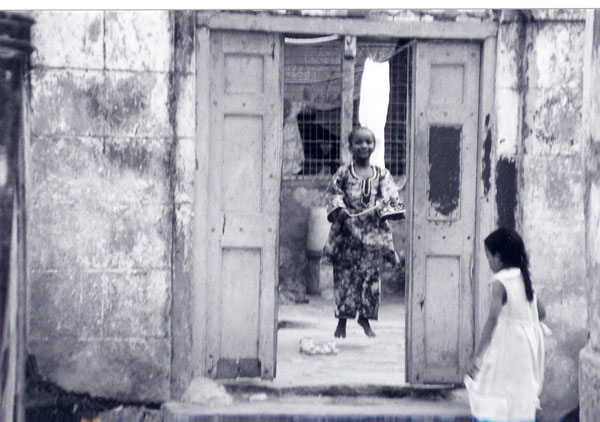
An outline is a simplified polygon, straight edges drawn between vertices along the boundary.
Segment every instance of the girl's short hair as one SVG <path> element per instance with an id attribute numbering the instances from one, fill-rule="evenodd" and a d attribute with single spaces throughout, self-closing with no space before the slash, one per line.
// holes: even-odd
<path id="1" fill-rule="evenodd" d="M 484 243 L 488 250 L 493 254 L 498 254 L 504 267 L 515 267 L 520 268 L 524 281 L 527 299 L 531 302 L 533 299 L 533 293 L 532 282 L 529 271 L 529 259 L 521 236 L 514 230 L 507 228 L 499 228 L 491 233 L 485 238 Z"/>
<path id="2" fill-rule="evenodd" d="M 348 136 L 348 140 L 349 144 L 352 144 L 354 138 L 357 134 L 357 133 L 361 131 L 368 132 L 370 135 L 374 143 L 376 142 L 376 139 L 374 134 L 372 130 L 367 127 L 363 126 L 354 126 L 349 135 Z"/>

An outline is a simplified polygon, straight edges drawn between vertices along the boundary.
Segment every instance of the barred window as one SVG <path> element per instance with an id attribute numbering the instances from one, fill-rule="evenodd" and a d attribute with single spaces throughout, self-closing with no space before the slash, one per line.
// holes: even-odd
<path id="1" fill-rule="evenodd" d="M 343 48 L 343 38 L 334 36 L 312 40 L 286 38 L 284 60 L 284 117 L 283 178 L 288 180 L 321 177 L 327 178 L 336 171 L 341 162 L 341 131 Z M 410 43 L 406 40 L 389 39 L 357 38 L 357 51 L 354 64 L 353 124 L 358 124 L 358 107 L 360 103 L 360 84 L 365 61 L 368 56 L 377 61 L 390 60 L 390 87 L 388 111 L 385 129 L 385 164 L 397 180 L 406 174 L 406 145 L 408 126 L 411 68 Z"/>

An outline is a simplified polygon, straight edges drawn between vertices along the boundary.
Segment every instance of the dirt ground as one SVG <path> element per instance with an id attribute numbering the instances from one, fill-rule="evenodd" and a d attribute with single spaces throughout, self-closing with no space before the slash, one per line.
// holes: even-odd
<path id="1" fill-rule="evenodd" d="M 323 296 L 307 296 L 309 302 L 305 304 L 283 304 L 279 306 L 278 315 L 279 326 L 277 341 L 277 369 L 276 378 L 273 384 L 278 387 L 326 385 L 362 385 L 369 384 L 398 386 L 405 385 L 405 311 L 404 296 L 396 295 L 382 296 L 378 320 L 371 323 L 373 329 L 376 334 L 375 338 L 368 338 L 356 321 L 348 321 L 346 339 L 336 339 L 333 335 L 337 322 L 334 316 L 332 292 L 324 292 Z M 335 343 L 337 354 L 310 355 L 300 351 L 300 343 L 302 339 L 311 339 L 318 345 Z"/>
<path id="2" fill-rule="evenodd" d="M 376 338 L 368 338 L 356 321 L 348 321 L 346 339 L 336 339 L 333 335 L 337 322 L 334 317 L 332 293 L 326 291 L 320 296 L 307 296 L 308 303 L 282 303 L 278 308 L 277 371 L 275 380 L 245 379 L 223 381 L 233 398 L 233 404 L 221 408 L 170 403 L 160 411 L 159 404 L 147 405 L 99 400 L 85 395 L 73 395 L 38 380 L 37 387 L 30 390 L 30 405 L 27 422 L 58 421 L 71 422 L 103 422 L 162 421 L 166 412 L 188 420 L 211 414 L 294 414 L 301 412 L 307 416 L 320 414 L 337 415 L 350 414 L 361 415 L 434 415 L 452 420 L 469 421 L 468 400 L 463 389 L 446 389 L 416 390 L 405 383 L 405 311 L 404 296 L 387 294 L 382 297 L 378 321 L 372 321 L 372 327 L 376 334 Z M 301 351 L 301 342 L 309 339 L 316 345 L 335 345 L 335 353 L 311 355 Z"/>

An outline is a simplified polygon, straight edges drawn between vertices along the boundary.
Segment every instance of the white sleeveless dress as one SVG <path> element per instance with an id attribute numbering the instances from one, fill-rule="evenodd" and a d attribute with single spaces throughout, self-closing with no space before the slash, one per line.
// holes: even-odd
<path id="1" fill-rule="evenodd" d="M 537 310 L 537 299 L 534 294 L 533 302 L 527 302 L 521 271 L 517 267 L 502 270 L 495 274 L 494 279 L 500 281 L 506 289 L 507 301 L 502 307 L 491 341 L 483 356 L 480 370 L 473 380 L 467 374 L 464 379 L 468 394 L 472 414 L 478 421 L 495 422 L 535 422 L 535 412 L 539 405 L 539 396 L 543 385 L 544 355 L 544 343 Z"/>

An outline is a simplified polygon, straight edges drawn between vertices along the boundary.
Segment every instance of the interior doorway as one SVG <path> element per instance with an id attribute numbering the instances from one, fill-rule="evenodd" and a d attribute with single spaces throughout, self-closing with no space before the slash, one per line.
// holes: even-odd
<path id="1" fill-rule="evenodd" d="M 324 220 L 325 192 L 330 178 L 341 165 L 351 160 L 346 139 L 352 127 L 358 124 L 362 85 L 366 60 L 389 65 L 388 80 L 383 86 L 387 109 L 383 130 L 385 167 L 391 172 L 401 197 L 406 197 L 408 167 L 407 152 L 411 130 L 412 66 L 414 43 L 411 39 L 355 37 L 348 46 L 348 36 L 304 36 L 288 34 L 284 37 L 283 72 L 283 92 L 284 102 L 279 254 L 279 288 L 276 383 L 282 385 L 346 385 L 361 384 L 398 385 L 405 383 L 406 292 L 405 279 L 406 221 L 391 222 L 395 248 L 401 263 L 393 268 L 383 268 L 379 318 L 371 324 L 377 336 L 369 339 L 355 321 L 348 321 L 347 338 L 338 340 L 333 334 L 337 323 L 334 313 L 333 285 L 331 267 L 319 265 L 318 248 L 326 236 L 329 227 Z"/>
<path id="2" fill-rule="evenodd" d="M 302 39 L 294 34 L 322 34 L 328 31 L 323 20 L 261 17 L 257 21 L 239 20 L 206 14 L 207 26 L 198 30 L 197 116 L 206 116 L 206 125 L 199 131 L 197 145 L 210 154 L 197 154 L 196 193 L 198 198 L 194 220 L 194 297 L 193 339 L 193 354 L 198 372 L 214 378 L 231 379 L 254 377 L 282 382 L 282 366 L 276 363 L 283 333 L 295 324 L 283 316 L 283 304 L 306 305 L 308 265 L 307 236 L 310 209 L 324 205 L 324 192 L 334 166 L 350 161 L 346 139 L 355 119 L 355 95 L 361 43 L 374 41 L 359 34 L 381 35 L 386 52 L 407 51 L 406 101 L 404 182 L 395 175 L 408 207 L 406 225 L 395 230 L 398 253 L 406 248 L 405 287 L 406 342 L 395 357 L 392 351 L 387 355 L 402 365 L 404 349 L 406 380 L 411 383 L 453 383 L 460 376 L 481 326 L 481 296 L 473 276 L 488 276 L 477 266 L 482 254 L 477 233 L 493 224 L 493 207 L 478 199 L 487 179 L 482 178 L 482 147 L 493 106 L 495 25 L 451 24 L 381 26 L 366 21 L 357 29 L 352 21 L 336 20 L 340 32 L 357 35 L 321 40 L 316 44 L 337 43 L 338 59 L 317 82 L 322 84 L 341 77 L 339 124 L 332 118 L 334 106 L 307 113 L 299 120 L 319 123 L 324 141 L 308 166 L 294 159 L 284 138 L 285 36 L 280 34 L 282 25 L 295 30 L 288 38 Z M 310 88 L 298 90 L 303 100 L 335 98 L 333 87 L 322 85 L 311 94 Z M 327 336 L 332 340 L 335 323 L 332 300 L 321 294 L 331 307 Z M 311 142 L 311 135 L 298 135 L 304 159 L 315 151 L 304 150 L 304 138 Z M 281 156 L 293 159 L 282 168 Z M 390 165 L 391 143 L 384 159 Z M 384 280 L 382 304 L 389 286 Z M 317 54 L 306 54 L 309 58 L 321 60 Z M 359 354 L 360 361 L 368 360 L 366 353 Z M 298 342 L 289 348 L 300 352 Z M 297 110 L 295 127 L 300 132 Z"/>

